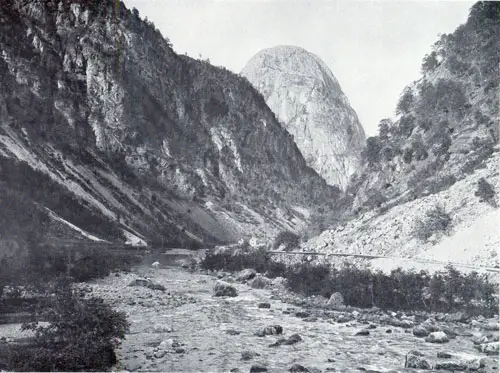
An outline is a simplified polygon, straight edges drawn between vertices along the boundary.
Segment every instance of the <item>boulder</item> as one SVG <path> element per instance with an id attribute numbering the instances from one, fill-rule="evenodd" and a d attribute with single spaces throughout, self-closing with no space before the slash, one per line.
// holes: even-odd
<path id="1" fill-rule="evenodd" d="M 433 368 L 432 367 L 430 363 L 427 359 L 423 357 L 421 353 L 415 354 L 414 352 L 416 351 L 410 351 L 406 356 L 405 364 L 404 368 L 413 368 L 425 370 L 429 370 Z"/>
<path id="2" fill-rule="evenodd" d="M 410 350 L 407 355 L 412 355 L 421 357 L 426 356 L 423 353 L 417 350 Z"/>
<path id="3" fill-rule="evenodd" d="M 488 322 L 490 323 L 483 324 L 482 328 L 485 330 L 490 331 L 498 331 L 499 329 L 499 324 L 494 322 Z"/>
<path id="4" fill-rule="evenodd" d="M 449 353 L 445 352 L 438 352 L 437 355 L 438 359 L 439 358 L 447 359 L 452 357 L 453 355 Z"/>
<path id="5" fill-rule="evenodd" d="M 330 297 L 327 303 L 327 306 L 330 308 L 336 309 L 345 307 L 344 303 L 344 299 L 341 293 L 337 292 L 334 292 Z"/>
<path id="6" fill-rule="evenodd" d="M 439 326 L 435 323 L 435 320 L 428 318 L 430 319 L 425 320 L 420 326 L 426 330 L 427 330 L 428 333 L 436 332 L 440 330 Z"/>
<path id="7" fill-rule="evenodd" d="M 257 273 L 255 269 L 251 268 L 247 268 L 239 272 L 236 277 L 236 280 L 241 282 L 243 281 L 247 281 L 254 278 L 255 277 Z"/>
<path id="8" fill-rule="evenodd" d="M 282 345 L 292 345 L 297 343 L 301 341 L 302 339 L 299 334 L 294 334 L 287 338 L 281 338 L 272 344 L 269 345 L 269 347 L 276 347 Z"/>
<path id="9" fill-rule="evenodd" d="M 290 336 L 283 344 L 288 345 L 292 345 L 297 343 L 303 340 L 299 334 L 294 334 Z"/>
<path id="10" fill-rule="evenodd" d="M 219 281 L 215 284 L 214 289 L 214 296 L 218 297 L 222 296 L 235 297 L 239 294 L 238 293 L 235 287 L 225 282 Z"/>
<path id="11" fill-rule="evenodd" d="M 489 340 L 488 336 L 484 335 L 479 335 L 472 338 L 472 343 L 473 341 L 474 345 L 480 345 L 478 344 L 488 343 L 489 341 Z"/>
<path id="12" fill-rule="evenodd" d="M 150 330 L 154 333 L 169 333 L 173 332 L 173 330 L 172 326 L 168 325 L 160 324 L 154 324 L 152 328 L 148 330 Z"/>
<path id="13" fill-rule="evenodd" d="M 252 279 L 249 283 L 249 284 L 252 288 L 259 289 L 263 289 L 270 285 L 271 284 L 271 280 L 263 276 L 256 276 L 256 277 Z"/>
<path id="14" fill-rule="evenodd" d="M 440 331 L 438 332 L 434 332 L 429 334 L 425 339 L 426 342 L 433 343 L 444 343 L 449 342 L 449 339 L 445 332 Z"/>
<path id="15" fill-rule="evenodd" d="M 457 357 L 452 360 L 437 362 L 434 367 L 435 370 L 460 371 L 476 371 L 485 366 L 484 359 L 476 357 Z"/>
<path id="16" fill-rule="evenodd" d="M 255 335 L 261 337 L 263 337 L 269 335 L 277 335 L 282 334 L 283 330 L 282 326 L 278 325 L 275 325 L 271 326 L 267 326 L 259 330 Z"/>
<path id="17" fill-rule="evenodd" d="M 474 347 L 481 352 L 488 354 L 494 355 L 498 355 L 500 351 L 500 342 L 495 342 L 484 343 L 474 346 Z"/>
<path id="18" fill-rule="evenodd" d="M 395 318 L 391 318 L 386 321 L 387 324 L 392 326 L 399 327 L 406 329 L 413 328 L 414 326 L 414 322 L 410 320 L 402 320 Z"/>
<path id="19" fill-rule="evenodd" d="M 250 373 L 268 372 L 266 371 L 268 371 L 267 367 L 263 364 L 253 364 L 250 369 Z"/>
<path id="20" fill-rule="evenodd" d="M 230 273 L 225 271 L 219 271 L 216 276 L 219 280 L 220 279 L 230 276 Z"/>
<path id="21" fill-rule="evenodd" d="M 163 285 L 156 283 L 151 282 L 147 287 L 148 288 L 153 290 L 166 291 L 166 289 Z"/>
<path id="22" fill-rule="evenodd" d="M 256 352 L 252 351 L 243 351 L 241 354 L 241 360 L 246 361 L 251 360 L 255 357 L 259 356 L 261 355 Z"/>
<path id="23" fill-rule="evenodd" d="M 458 322 L 465 323 L 469 320 L 469 316 L 466 314 L 462 312 L 458 312 L 454 313 L 448 314 L 444 316 L 443 321 L 450 322 Z"/>
<path id="24" fill-rule="evenodd" d="M 286 279 L 283 277 L 277 277 L 271 280 L 271 282 L 272 286 L 275 287 L 283 289 L 286 287 Z"/>
<path id="25" fill-rule="evenodd" d="M 154 352 L 154 356 L 156 359 L 160 359 L 164 357 L 166 355 L 166 351 L 164 350 L 158 350 Z"/>
<path id="26" fill-rule="evenodd" d="M 347 313 L 339 316 L 335 319 L 336 322 L 341 323 L 346 323 L 351 321 L 355 319 L 354 318 L 352 314 Z"/>
<path id="27" fill-rule="evenodd" d="M 272 307 L 271 306 L 270 303 L 266 302 L 262 302 L 258 304 L 258 308 L 264 309 L 268 309 Z"/>
<path id="28" fill-rule="evenodd" d="M 295 313 L 295 316 L 299 318 L 307 318 L 307 317 L 311 316 L 310 312 L 306 311 L 299 311 Z"/>
<path id="29" fill-rule="evenodd" d="M 441 329 L 441 331 L 445 333 L 448 337 L 449 339 L 453 339 L 456 338 L 457 334 L 454 329 L 449 327 L 443 326 Z"/>
<path id="30" fill-rule="evenodd" d="M 361 330 L 354 334 L 357 336 L 366 336 L 370 335 L 370 334 L 369 330 L 365 329 Z"/>
<path id="31" fill-rule="evenodd" d="M 299 364 L 295 364 L 288 370 L 291 372 L 309 372 L 309 370 L 305 367 Z"/>
<path id="32" fill-rule="evenodd" d="M 128 286 L 133 287 L 138 286 L 147 287 L 151 282 L 150 280 L 146 279 L 136 279 L 132 281 Z"/>
<path id="33" fill-rule="evenodd" d="M 419 325 L 414 328 L 413 329 L 413 335 L 417 337 L 426 337 L 430 334 L 428 330 L 422 326 Z"/>
<path id="34" fill-rule="evenodd" d="M 152 290 L 156 290 L 165 291 L 166 289 L 163 285 L 156 283 L 155 283 L 149 279 L 136 279 L 131 282 L 128 286 L 133 287 L 139 286 L 140 287 L 144 287 L 148 288 Z"/>

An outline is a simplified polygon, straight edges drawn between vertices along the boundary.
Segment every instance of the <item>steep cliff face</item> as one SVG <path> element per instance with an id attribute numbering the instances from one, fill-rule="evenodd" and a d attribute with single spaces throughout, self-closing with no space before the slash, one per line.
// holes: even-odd
<path id="1" fill-rule="evenodd" d="M 329 184 L 345 188 L 350 176 L 360 167 L 360 153 L 365 141 L 365 134 L 355 112 L 351 107 L 338 82 L 324 62 L 315 55 L 301 48 L 292 46 L 280 46 L 263 50 L 255 55 L 247 64 L 241 73 L 262 93 L 268 105 L 291 134 L 305 158 L 308 165 L 318 172 Z"/>
<path id="2" fill-rule="evenodd" d="M 177 242 L 181 238 L 215 241 L 226 241 L 258 231 L 289 228 L 304 221 L 304 217 L 294 213 L 293 206 L 309 207 L 321 198 L 334 199 L 335 193 L 306 163 L 290 136 L 280 125 L 261 97 L 245 79 L 204 62 L 176 55 L 168 41 L 154 27 L 116 1 L 5 0 L 0 5 L 1 31 L 0 36 L 0 157 L 3 169 L 0 182 L 10 196 L 25 196 L 35 204 L 35 211 L 50 212 L 67 223 L 75 224 L 86 232 L 111 241 L 131 240 Z M 64 194 L 66 203 L 57 200 Z"/>

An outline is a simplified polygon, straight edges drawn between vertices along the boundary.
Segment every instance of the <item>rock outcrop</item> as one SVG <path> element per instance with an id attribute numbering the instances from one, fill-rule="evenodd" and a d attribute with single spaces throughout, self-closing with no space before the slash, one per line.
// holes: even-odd
<path id="1" fill-rule="evenodd" d="M 301 219 L 291 208 L 313 206 L 315 198 L 331 200 L 335 193 L 306 163 L 296 145 L 254 88 L 244 79 L 224 69 L 174 53 L 169 41 L 152 25 L 117 1 L 77 1 L 71 2 L 6 0 L 0 3 L 0 80 L 0 167 L 2 171 L 0 194 L 0 210 L 18 212 L 20 216 L 3 217 L 17 227 L 20 217 L 39 214 L 58 224 L 57 234 L 102 242 L 116 242 L 142 246 L 149 243 L 183 245 L 187 242 L 232 242 L 256 230 L 264 231 L 296 229 Z M 42 223 L 30 221 L 25 224 L 27 231 L 38 230 Z M 0 235 L 9 236 L 6 228 Z"/>
<path id="2" fill-rule="evenodd" d="M 263 96 L 266 102 L 293 137 L 309 166 L 318 172 L 329 184 L 338 186 L 343 189 L 347 185 L 349 178 L 360 167 L 360 153 L 365 141 L 364 131 L 355 112 L 351 107 L 337 80 L 328 67 L 319 57 L 301 48 L 293 46 L 279 46 L 260 51 L 246 65 L 241 74 L 246 77 Z"/>

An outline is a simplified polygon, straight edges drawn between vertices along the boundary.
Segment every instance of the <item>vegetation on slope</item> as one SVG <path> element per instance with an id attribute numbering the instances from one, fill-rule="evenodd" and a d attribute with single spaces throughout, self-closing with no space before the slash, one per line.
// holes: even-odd
<path id="1" fill-rule="evenodd" d="M 483 164 L 484 160 L 491 155 L 499 138 L 498 119 L 499 60 L 498 47 L 500 41 L 498 27 L 499 7 L 497 2 L 478 2 L 471 9 L 466 23 L 462 25 L 452 34 L 445 34 L 433 45 L 432 50 L 422 61 L 422 78 L 406 87 L 402 93 L 396 109 L 397 120 L 384 119 L 379 122 L 379 135 L 367 138 L 367 146 L 363 154 L 365 163 L 365 169 L 354 177 L 349 194 L 356 194 L 363 209 L 370 209 L 382 206 L 388 199 L 405 194 L 410 199 L 445 189 L 467 174 Z"/>

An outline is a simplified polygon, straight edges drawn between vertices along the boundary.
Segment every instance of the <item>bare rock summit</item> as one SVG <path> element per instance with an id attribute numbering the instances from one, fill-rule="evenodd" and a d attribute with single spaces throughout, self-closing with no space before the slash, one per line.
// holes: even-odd
<path id="1" fill-rule="evenodd" d="M 291 46 L 278 46 L 274 48 L 264 49 L 251 58 L 241 73 L 264 97 L 267 104 L 294 139 L 309 166 L 317 172 L 330 184 L 345 189 L 350 177 L 360 166 L 360 154 L 365 142 L 365 134 L 356 114 L 336 79 L 326 64 L 317 56 L 299 47 Z"/>

